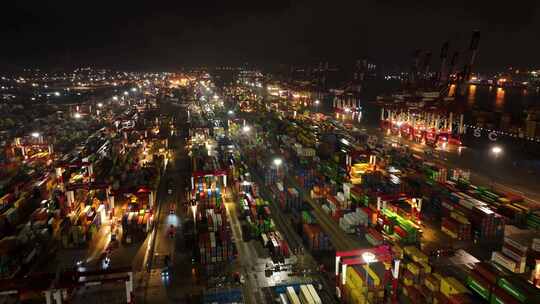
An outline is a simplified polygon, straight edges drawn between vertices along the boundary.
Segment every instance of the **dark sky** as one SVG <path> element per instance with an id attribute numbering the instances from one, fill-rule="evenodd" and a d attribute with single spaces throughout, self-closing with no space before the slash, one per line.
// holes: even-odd
<path id="1" fill-rule="evenodd" d="M 334 1 L 266 1 L 262 0 L 242 1 L 227 0 L 215 1 L 194 0 L 190 1 L 41 1 L 8 1 L 12 4 L 3 4 L 0 13 L 1 38 L 0 49 L 0 65 L 26 67 L 34 65 L 54 66 L 96 64 L 102 66 L 129 68 L 172 68 L 189 64 L 236 64 L 247 61 L 260 64 L 317 62 L 323 60 L 345 64 L 365 55 L 387 65 L 407 64 L 414 49 L 431 49 L 436 58 L 443 40 L 451 40 L 451 49 L 464 49 L 474 28 L 482 32 L 478 62 L 479 69 L 509 66 L 540 66 L 540 11 L 535 1 L 506 0 L 504 5 L 497 5 L 498 1 L 378 0 Z"/>

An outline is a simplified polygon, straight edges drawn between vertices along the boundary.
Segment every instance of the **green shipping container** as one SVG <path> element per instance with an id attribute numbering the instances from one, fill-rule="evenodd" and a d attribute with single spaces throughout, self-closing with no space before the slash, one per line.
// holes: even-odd
<path id="1" fill-rule="evenodd" d="M 525 302 L 527 298 L 527 297 L 523 292 L 522 290 L 518 289 L 518 287 L 511 283 L 505 278 L 500 278 L 498 281 L 498 286 L 502 288 L 502 289 L 506 291 L 515 298 L 521 302 Z"/>
<path id="2" fill-rule="evenodd" d="M 468 276 L 467 279 L 467 285 L 473 290 L 486 300 L 489 300 L 490 295 L 490 291 L 475 280 L 472 277 Z"/>

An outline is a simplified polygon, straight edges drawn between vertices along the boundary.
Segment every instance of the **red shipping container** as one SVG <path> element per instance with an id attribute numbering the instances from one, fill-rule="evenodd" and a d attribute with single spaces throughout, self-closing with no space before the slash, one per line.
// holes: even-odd
<path id="1" fill-rule="evenodd" d="M 284 240 L 281 240 L 281 244 L 282 254 L 284 257 L 288 257 L 290 256 L 288 243 Z"/>
<path id="2" fill-rule="evenodd" d="M 400 236 L 400 237 L 405 238 L 408 236 L 407 232 L 402 229 L 399 225 L 395 225 L 394 228 L 394 232 Z"/>
<path id="3" fill-rule="evenodd" d="M 473 272 L 478 274 L 482 277 L 491 285 L 496 285 L 499 274 L 497 270 L 492 267 L 489 263 L 485 262 L 481 262 L 476 264 Z"/>
<path id="4" fill-rule="evenodd" d="M 492 297 L 495 296 L 501 300 L 504 301 L 505 304 L 518 304 L 522 303 L 520 302 L 516 299 L 510 295 L 505 291 L 497 286 L 496 285 L 492 292 Z"/>
<path id="5" fill-rule="evenodd" d="M 473 303 L 473 301 L 469 295 L 462 293 L 460 294 L 455 294 L 450 297 L 448 301 L 448 304 L 469 304 Z"/>

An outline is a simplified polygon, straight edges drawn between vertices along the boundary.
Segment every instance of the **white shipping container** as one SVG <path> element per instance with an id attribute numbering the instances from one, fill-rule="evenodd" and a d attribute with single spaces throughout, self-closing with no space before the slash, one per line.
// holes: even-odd
<path id="1" fill-rule="evenodd" d="M 285 293 L 281 293 L 279 296 L 280 302 L 280 304 L 289 304 L 289 302 L 286 294 Z"/>
<path id="2" fill-rule="evenodd" d="M 306 286 L 308 285 L 301 285 L 300 288 L 300 295 L 299 297 L 302 303 L 305 304 L 315 304 L 315 302 L 312 297 L 308 287 Z"/>
<path id="3" fill-rule="evenodd" d="M 471 202 L 471 201 L 464 199 L 460 199 L 459 201 L 459 205 L 460 205 L 468 209 L 472 209 L 474 207 L 474 203 Z"/>
<path id="4" fill-rule="evenodd" d="M 525 255 L 528 249 L 528 246 L 525 244 L 523 244 L 523 241 L 519 239 L 519 234 L 517 235 L 513 235 L 505 236 L 504 238 L 504 242 L 509 244 L 511 246 L 520 251 Z"/>
<path id="5" fill-rule="evenodd" d="M 215 248 L 216 247 L 216 243 L 215 234 L 216 233 L 212 232 L 210 234 L 210 242 L 211 248 Z"/>
<path id="6" fill-rule="evenodd" d="M 516 272 L 517 265 L 514 261 L 507 257 L 502 253 L 495 250 L 492 254 L 492 261 L 493 261 L 502 266 L 506 268 L 512 272 Z"/>
<path id="7" fill-rule="evenodd" d="M 286 290 L 287 296 L 291 304 L 301 304 L 300 300 L 296 294 L 294 290 L 294 288 L 289 286 Z"/>
<path id="8" fill-rule="evenodd" d="M 310 292 L 315 303 L 316 304 L 322 304 L 322 301 L 317 292 L 312 284 L 309 284 L 307 285 Z"/>
<path id="9" fill-rule="evenodd" d="M 532 250 L 537 251 L 535 252 L 540 252 L 540 238 L 534 238 L 532 244 Z"/>
<path id="10" fill-rule="evenodd" d="M 349 200 L 350 198 L 350 191 L 352 187 L 352 184 L 348 183 L 343 183 L 343 191 L 345 198 L 345 199 Z"/>
<path id="11" fill-rule="evenodd" d="M 503 246 L 501 250 L 503 254 L 507 255 L 506 256 L 514 261 L 519 264 L 521 261 L 526 259 L 526 256 L 519 255 L 514 252 L 505 246 Z"/>
<path id="12" fill-rule="evenodd" d="M 330 214 L 331 214 L 331 209 L 327 206 L 329 205 L 324 204 L 326 205 L 322 205 L 322 208 L 325 213 Z"/>

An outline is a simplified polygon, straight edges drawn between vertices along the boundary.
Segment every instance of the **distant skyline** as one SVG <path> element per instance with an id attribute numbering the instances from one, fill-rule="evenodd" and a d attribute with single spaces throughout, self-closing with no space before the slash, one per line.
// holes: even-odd
<path id="1" fill-rule="evenodd" d="M 473 29 L 481 30 L 480 49 L 477 60 L 477 69 L 481 71 L 498 69 L 510 66 L 529 67 L 540 67 L 540 22 L 539 5 L 534 1 L 511 1 L 501 6 L 492 1 L 403 1 L 392 0 L 370 1 L 288 1 L 276 0 L 262 4 L 257 1 L 202 1 L 185 4 L 181 1 L 148 2 L 121 4 L 116 1 L 97 1 L 77 3 L 73 1 L 13 1 L 5 4 L 0 14 L 0 25 L 3 43 L 0 49 L 0 66 L 21 68 L 37 66 L 50 67 L 65 67 L 85 65 L 131 69 L 170 69 L 187 65 L 237 65 L 247 61 L 264 67 L 280 63 L 291 64 L 312 63 L 327 61 L 343 65 L 352 64 L 355 59 L 367 56 L 379 64 L 407 66 L 415 49 L 424 49 L 433 52 L 432 66 L 437 67 L 440 48 L 444 40 L 450 40 L 450 51 L 466 49 Z"/>

